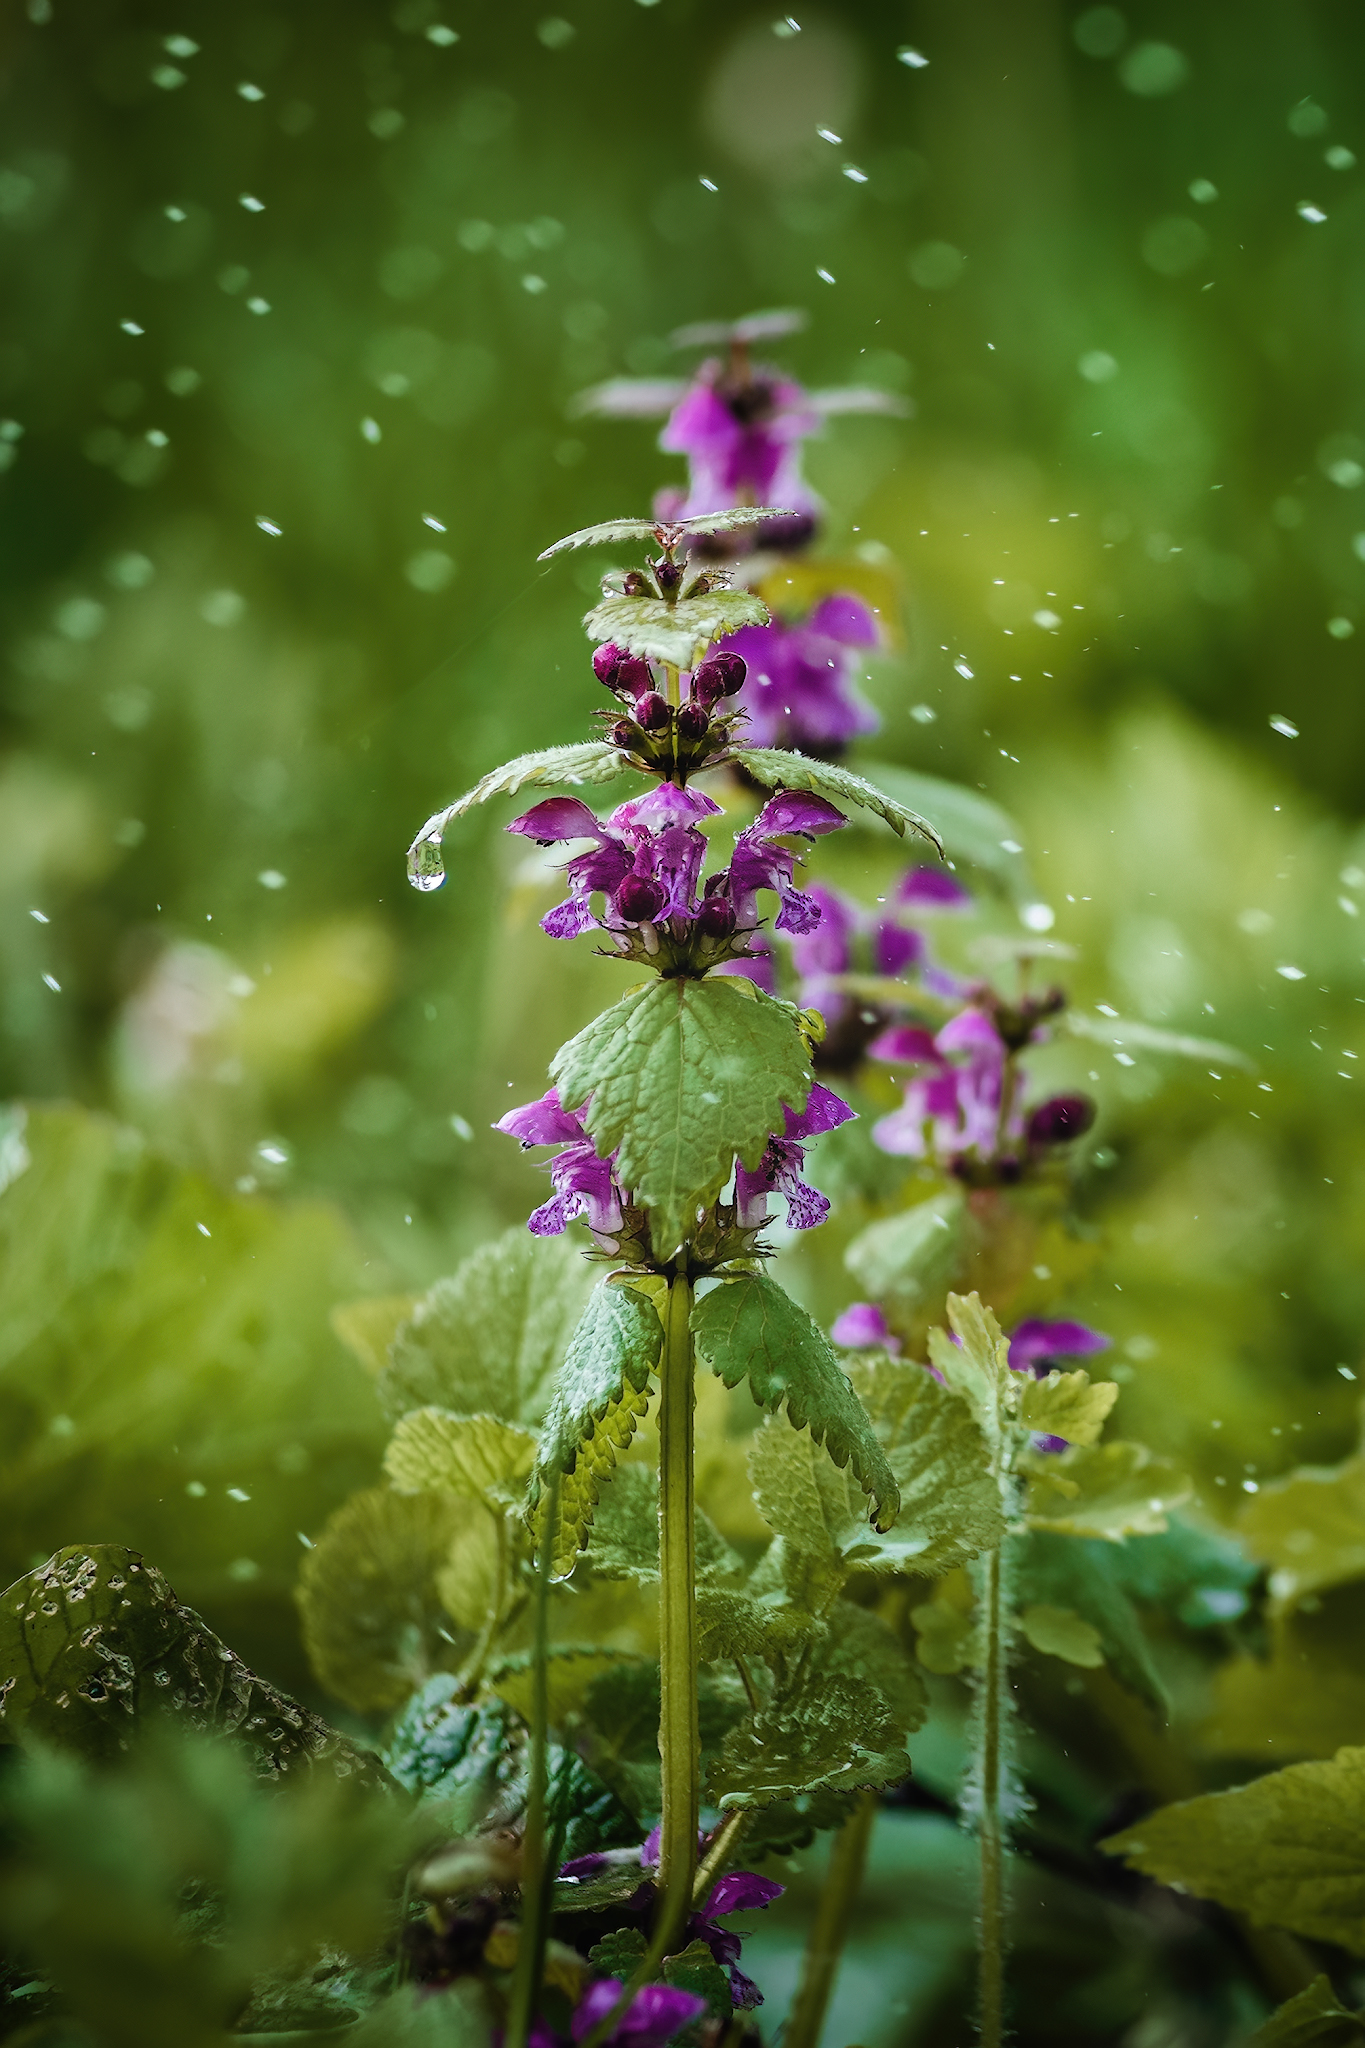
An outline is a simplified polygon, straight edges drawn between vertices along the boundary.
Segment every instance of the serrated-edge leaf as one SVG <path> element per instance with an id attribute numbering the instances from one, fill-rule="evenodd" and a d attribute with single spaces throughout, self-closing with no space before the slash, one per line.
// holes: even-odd
<path id="1" fill-rule="evenodd" d="M 601 522 L 577 531 L 555 542 L 536 558 L 545 562 L 563 553 L 600 544 L 617 544 L 628 540 L 652 538 L 660 533 L 703 536 L 743 529 L 772 519 L 798 516 L 788 509 L 744 506 L 672 520 L 625 518 Z M 612 380 L 616 386 L 626 386 L 631 380 Z M 582 393 L 582 399 L 591 399 L 595 393 Z M 597 387 L 602 391 L 610 390 L 612 385 Z"/>
<path id="2" fill-rule="evenodd" d="M 942 854 L 944 845 L 936 828 L 912 809 L 881 792 L 862 777 L 837 764 L 812 760 L 796 752 L 736 745 L 730 758 L 763 786 L 812 792 L 837 803 L 848 803 L 876 814 L 902 838 L 908 829 L 929 842 Z"/>
<path id="3" fill-rule="evenodd" d="M 821 1789 L 846 1791 L 887 1787 L 901 1782 L 910 1772 L 909 1758 L 899 1745 L 888 1703 L 875 1689 L 822 1669 L 807 1667 L 788 1690 L 731 1729 L 708 1775 L 708 1785 L 721 1810 L 761 1806 Z"/>
<path id="4" fill-rule="evenodd" d="M 1193 1483 L 1173 1462 L 1159 1457 L 1137 1442 L 1117 1440 L 1104 1444 L 1076 1446 L 1058 1456 L 1039 1456 L 1026 1466 L 1031 1479 L 1025 1509 L 1029 1528 L 1120 1543 L 1126 1536 L 1158 1534 L 1167 1530 L 1167 1511 L 1190 1499 Z"/>
<path id="5" fill-rule="evenodd" d="M 433 887 L 441 877 L 440 848 L 445 831 L 454 820 L 496 795 L 513 795 L 523 788 L 558 783 L 580 786 L 603 784 L 630 770 L 622 753 L 606 742 L 594 741 L 544 749 L 525 754 L 489 772 L 459 798 L 427 820 L 408 849 L 408 872 Z"/>
<path id="6" fill-rule="evenodd" d="M 1030 1529 L 1012 1542 L 1014 1581 L 1019 1603 L 1074 1611 L 1095 1630 L 1106 1661 L 1117 1679 L 1163 1716 L 1169 1711 L 1169 1701 L 1137 1612 L 1122 1583 L 1127 1545 L 1040 1529 Z"/>
<path id="7" fill-rule="evenodd" d="M 968 1403 L 915 1362 L 850 1355 L 846 1363 L 853 1387 L 874 1425 L 900 1489 L 902 1504 L 894 1535 L 921 1538 L 912 1569 L 921 1574 L 949 1571 L 1002 1541 L 1006 1526 L 989 1445 Z"/>
<path id="8" fill-rule="evenodd" d="M 617 1153 L 617 1178 L 651 1214 L 655 1253 L 666 1258 L 690 1232 L 699 1210 L 719 1195 L 738 1155 L 749 1169 L 757 1168 L 771 1134 L 783 1128 L 785 1107 L 804 1108 L 812 1081 L 809 1054 L 794 1007 L 767 996 L 739 977 L 714 977 L 703 980 L 657 980 L 629 993 L 559 1050 L 550 1067 L 565 1109 L 585 1108 L 585 1125 L 601 1156 Z"/>
<path id="9" fill-rule="evenodd" d="M 1365 2038 L 1365 2014 L 1344 2008 L 1328 1977 L 1324 1974 L 1277 2010 L 1250 2038 L 1247 2048 L 1344 2048 Z"/>
<path id="10" fill-rule="evenodd" d="M 1069 1443 L 1088 1447 L 1098 1441 L 1105 1422 L 1119 1395 L 1116 1382 L 1092 1382 L 1084 1369 L 1065 1373 L 1053 1370 L 1043 1380 L 1031 1379 L 1025 1382 L 1020 1395 L 1018 1420 L 1031 1431 L 1063 1437 Z"/>
<path id="11" fill-rule="evenodd" d="M 509 1503 L 519 1497 L 535 1463 L 538 1439 L 529 1431 L 487 1414 L 464 1416 L 431 1405 L 408 1413 L 398 1424 L 384 1455 L 384 1469 L 396 1486 L 409 1491 L 433 1490 Z"/>
<path id="12" fill-rule="evenodd" d="M 959 1342 L 954 1343 L 946 1330 L 936 1327 L 928 1333 L 928 1347 L 932 1364 L 942 1375 L 947 1385 L 966 1399 L 987 1437 L 995 1442 L 1001 1425 L 1002 1415 L 1019 1385 L 1008 1365 L 1008 1345 L 992 1312 L 975 1292 L 966 1297 L 950 1294 L 947 1298 L 948 1321 Z"/>
<path id="13" fill-rule="evenodd" d="M 956 860 L 966 860 L 995 876 L 1021 911 L 1038 901 L 1038 890 L 1021 847 L 1022 829 L 1008 813 L 981 794 L 951 781 L 892 764 L 865 761 L 862 765 L 866 778 L 902 803 L 916 807 L 934 821 L 947 854 Z"/>
<path id="14" fill-rule="evenodd" d="M 664 1329 L 650 1299 L 626 1287 L 606 1284 L 593 1294 L 571 1339 L 546 1419 L 531 1489 L 531 1508 L 539 1507 L 549 1473 L 559 1470 L 558 1511 L 553 1543 L 554 1576 L 567 1577 L 587 1539 L 603 1480 L 609 1475 L 648 1408 L 650 1377 L 659 1365 Z"/>
<path id="15" fill-rule="evenodd" d="M 714 641 L 748 626 L 762 626 L 770 623 L 769 611 L 761 599 L 749 591 L 717 590 L 700 597 L 681 599 L 671 605 L 660 599 L 610 593 L 584 616 L 583 625 L 591 637 L 616 644 L 632 654 L 684 668 L 692 667 L 698 652 Z"/>
<path id="16" fill-rule="evenodd" d="M 872 1501 L 871 1520 L 882 1533 L 893 1525 L 900 1508 L 900 1492 L 876 1433 L 824 1333 L 812 1317 L 765 1274 L 752 1274 L 725 1281 L 695 1301 L 691 1325 L 699 1357 L 731 1388 L 745 1378 L 758 1405 L 773 1412 L 784 1406 L 794 1429 L 807 1429 L 838 1467 L 850 1466 L 861 1489 Z"/>

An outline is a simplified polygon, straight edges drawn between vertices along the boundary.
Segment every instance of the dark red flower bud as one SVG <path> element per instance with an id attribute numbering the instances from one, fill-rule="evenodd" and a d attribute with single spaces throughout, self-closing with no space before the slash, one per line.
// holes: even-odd
<path id="1" fill-rule="evenodd" d="M 614 689 L 617 672 L 626 656 L 624 651 L 614 643 L 608 642 L 598 647 L 592 655 L 592 666 L 597 680 L 610 689 Z"/>
<path id="2" fill-rule="evenodd" d="M 735 913 L 727 900 L 718 896 L 708 896 L 702 902 L 696 914 L 695 923 L 697 931 L 708 938 L 719 939 L 727 938 L 735 929 Z"/>
<path id="3" fill-rule="evenodd" d="M 619 696 L 636 698 L 653 690 L 653 677 L 648 662 L 639 657 L 625 656 L 619 663 L 611 687 Z"/>
<path id="4" fill-rule="evenodd" d="M 636 704 L 636 717 L 640 725 L 648 731 L 660 731 L 668 726 L 670 714 L 668 703 L 662 695 L 654 691 L 649 691 L 639 697 Z"/>
<path id="5" fill-rule="evenodd" d="M 747 665 L 743 658 L 733 652 L 722 650 L 705 660 L 693 674 L 691 688 L 693 696 L 700 702 L 713 705 L 721 696 L 733 696 L 743 687 L 747 674 Z"/>
<path id="6" fill-rule="evenodd" d="M 660 591 L 666 596 L 677 590 L 682 581 L 685 572 L 683 564 L 668 560 L 665 556 L 652 564 Z"/>
<path id="7" fill-rule="evenodd" d="M 706 707 L 699 702 L 691 702 L 681 706 L 677 714 L 677 730 L 680 738 L 690 742 L 698 742 L 704 738 L 710 728 L 710 715 Z"/>
<path id="8" fill-rule="evenodd" d="M 619 749 L 633 751 L 642 743 L 645 734 L 634 720 L 624 718 L 617 721 L 610 729 L 609 735 L 610 743 Z"/>
<path id="9" fill-rule="evenodd" d="M 640 922 L 655 919 L 664 906 L 665 894 L 660 885 L 649 877 L 632 874 L 625 877 L 615 892 L 614 905 L 618 915 L 630 922 Z"/>
<path id="10" fill-rule="evenodd" d="M 1029 1118 L 1028 1134 L 1031 1144 L 1045 1146 L 1068 1143 L 1085 1134 L 1093 1125 L 1096 1114 L 1096 1104 L 1088 1096 L 1079 1093 L 1053 1097 L 1036 1107 Z"/>

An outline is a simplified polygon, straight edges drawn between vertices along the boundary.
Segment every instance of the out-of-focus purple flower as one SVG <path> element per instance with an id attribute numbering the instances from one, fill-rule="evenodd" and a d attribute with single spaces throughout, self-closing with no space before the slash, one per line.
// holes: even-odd
<path id="1" fill-rule="evenodd" d="M 823 600 L 804 622 L 790 625 L 774 619 L 769 625 L 741 628 L 726 644 L 747 663 L 748 675 L 738 701 L 751 720 L 747 738 L 757 746 L 781 745 L 821 753 L 842 749 L 854 737 L 877 730 L 880 718 L 853 685 L 859 655 L 878 644 L 881 636 L 874 613 L 859 597 L 840 592 Z"/>
<path id="2" fill-rule="evenodd" d="M 836 1320 L 831 1328 L 831 1338 L 836 1344 L 849 1349 L 880 1348 L 895 1357 L 901 1352 L 901 1342 L 889 1329 L 884 1313 L 880 1307 L 872 1303 L 858 1302 L 850 1305 Z"/>
<path id="3" fill-rule="evenodd" d="M 926 1046 L 927 1034 L 914 1027 L 901 1027 L 875 1040 L 869 1049 L 874 1057 L 919 1064 L 926 1070 L 907 1082 L 903 1106 L 873 1126 L 874 1143 L 888 1153 L 913 1157 L 976 1154 L 983 1159 L 993 1154 L 1000 1143 L 1022 1135 L 1022 1117 L 1016 1109 L 1003 1114 L 1003 1086 L 1007 1049 L 991 1018 L 981 1009 L 970 1005 L 952 1018 Z"/>
<path id="4" fill-rule="evenodd" d="M 788 1225 L 794 1229 L 809 1229 L 823 1222 L 829 1213 L 830 1201 L 801 1178 L 805 1157 L 804 1144 L 817 1135 L 840 1126 L 857 1115 L 831 1090 L 818 1083 L 812 1086 L 805 1111 L 799 1113 L 786 1109 L 784 1134 L 771 1137 L 757 1168 L 752 1170 L 737 1162 L 735 1174 L 736 1223 L 742 1230 L 760 1229 L 770 1218 L 770 1197 L 780 1195 L 786 1200 Z"/>
<path id="5" fill-rule="evenodd" d="M 947 868 L 922 865 L 908 870 L 896 888 L 893 900 L 900 906 L 918 912 L 957 912 L 971 908 L 975 899 Z"/>
<path id="6" fill-rule="evenodd" d="M 715 357 L 703 363 L 669 417 L 658 441 L 663 451 L 684 454 L 689 462 L 689 486 L 679 516 L 698 515 L 740 503 L 813 513 L 819 504 L 800 473 L 800 442 L 820 429 L 821 417 L 797 382 L 766 366 L 736 365 Z"/>
<path id="7" fill-rule="evenodd" d="M 671 971 L 703 971 L 726 957 L 743 955 L 758 926 L 757 892 L 766 889 L 778 895 L 777 930 L 807 932 L 820 920 L 819 904 L 794 884 L 797 856 L 782 840 L 787 836 L 812 838 L 845 825 L 845 815 L 819 796 L 782 790 L 767 803 L 754 824 L 737 834 L 730 867 L 712 876 L 697 896 L 708 845 L 696 822 L 720 808 L 700 791 L 662 782 L 601 820 L 579 798 L 548 798 L 506 828 L 546 845 L 567 840 L 592 839 L 590 849 L 565 863 L 571 895 L 542 919 L 542 927 L 553 937 L 570 938 L 596 927 L 614 934 L 622 951 L 641 944 L 644 954 L 657 960 L 664 937 L 677 957 L 662 963 Z M 607 898 L 602 915 L 594 912 L 593 897 Z"/>
<path id="8" fill-rule="evenodd" d="M 564 1147 L 547 1166 L 556 1193 L 532 1213 L 527 1226 L 536 1236 L 560 1235 L 572 1219 L 583 1218 L 604 1249 L 614 1253 L 623 1223 L 624 1196 L 613 1174 L 615 1154 L 605 1160 L 596 1153 L 579 1114 L 562 1110 L 557 1092 L 553 1087 L 539 1100 L 506 1113 L 493 1127 L 516 1138 L 524 1149 L 545 1143 Z"/>
<path id="9" fill-rule="evenodd" d="M 1008 1360 L 1011 1370 L 1043 1378 L 1063 1360 L 1094 1355 L 1111 1348 L 1112 1338 L 1078 1321 L 1027 1319 L 1019 1324 L 1010 1337 Z"/>
<path id="10" fill-rule="evenodd" d="M 706 2010 L 705 1999 L 669 1985 L 645 1985 L 633 1998 L 607 2038 L 617 2048 L 665 2048 L 683 2028 Z M 593 1983 L 575 2010 L 571 2024 L 573 2041 L 580 2042 L 613 2011 L 625 1988 L 620 1979 L 606 1978 Z"/>
<path id="11" fill-rule="evenodd" d="M 1068 1143 L 1085 1134 L 1093 1126 L 1097 1106 L 1089 1096 L 1079 1093 L 1054 1096 L 1036 1107 L 1028 1119 L 1028 1136 L 1031 1146 L 1047 1147 Z"/>

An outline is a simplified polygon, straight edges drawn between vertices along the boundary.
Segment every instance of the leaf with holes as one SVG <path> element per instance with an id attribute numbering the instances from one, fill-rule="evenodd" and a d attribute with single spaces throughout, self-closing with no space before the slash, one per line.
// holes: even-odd
<path id="1" fill-rule="evenodd" d="M 583 1119 L 600 1155 L 617 1154 L 616 1177 L 650 1213 L 655 1254 L 665 1259 L 692 1230 L 699 1210 L 718 1196 L 739 1155 L 748 1169 L 758 1167 L 770 1135 L 784 1127 L 784 1108 L 803 1109 L 811 1086 L 810 1053 L 794 1007 L 763 994 L 743 977 L 715 977 L 702 980 L 656 980 L 629 993 L 561 1049 L 550 1066 L 564 1109 L 586 1107 Z"/>

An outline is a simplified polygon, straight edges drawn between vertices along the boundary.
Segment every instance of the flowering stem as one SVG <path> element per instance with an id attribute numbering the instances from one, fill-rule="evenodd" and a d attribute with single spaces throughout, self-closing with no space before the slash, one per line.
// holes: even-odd
<path id="1" fill-rule="evenodd" d="M 690 1906 L 696 1866 L 699 1805 L 699 1735 L 695 1585 L 694 1434 L 694 1363 L 690 1319 L 693 1288 L 684 1268 L 670 1280 L 660 1372 L 660 1611 L 661 1711 L 659 1737 L 662 1777 L 662 1812 L 659 1884 L 661 1905 L 658 1929 L 670 1943 L 680 1932 Z"/>
<path id="2" fill-rule="evenodd" d="M 704 1860 L 698 1865 L 693 1890 L 693 1907 L 699 1910 L 733 1852 L 749 1818 L 749 1809 L 739 1808 L 730 1812 L 710 1843 Z"/>
<path id="3" fill-rule="evenodd" d="M 856 1796 L 853 1808 L 835 1840 L 826 1881 L 822 1889 L 804 1955 L 801 1978 L 784 2037 L 785 2048 L 815 2048 L 820 2040 L 829 1999 L 836 1979 L 849 1926 L 863 1876 L 868 1846 L 879 1805 L 876 1791 L 864 1790 Z"/>
<path id="4" fill-rule="evenodd" d="M 1002 1591 L 1002 1549 L 998 1546 L 987 1554 L 984 1564 L 984 1657 L 980 1701 L 980 1804 L 979 1833 L 981 1880 L 978 2028 L 982 2048 L 1000 2048 L 1004 2038 L 1004 1854 L 1002 1810 L 1004 1688 L 1008 1678 Z"/>

